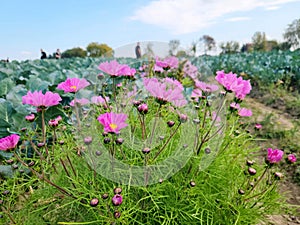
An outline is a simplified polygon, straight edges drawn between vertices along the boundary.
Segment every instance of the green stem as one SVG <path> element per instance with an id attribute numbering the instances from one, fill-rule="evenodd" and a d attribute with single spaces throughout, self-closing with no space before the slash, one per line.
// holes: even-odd
<path id="1" fill-rule="evenodd" d="M 171 138 L 175 135 L 179 128 L 181 124 L 181 123 L 180 121 L 178 125 L 172 134 L 170 135 L 168 139 L 161 148 L 156 154 L 154 157 L 152 162 L 154 162 L 161 153 L 165 148 L 168 143 L 170 142 Z"/>
<path id="2" fill-rule="evenodd" d="M 2 206 L 1 205 L 1 210 L 5 213 L 6 213 L 9 218 L 13 224 L 17 224 L 9 211 L 7 210 Z"/>
<path id="3" fill-rule="evenodd" d="M 36 171 L 28 166 L 15 152 L 14 155 L 21 164 L 27 167 L 28 167 L 28 169 L 40 179 L 40 180 L 45 181 L 45 182 L 59 190 L 60 192 L 74 199 L 78 199 L 77 198 L 68 192 L 68 191 L 61 187 L 57 185 L 48 179 L 44 177 L 45 176 L 41 174 Z"/>
<path id="4" fill-rule="evenodd" d="M 42 108 L 41 117 L 42 115 L 42 128 L 43 142 L 45 145 L 46 141 L 46 130 L 45 121 L 45 117 L 44 112 L 45 114 L 45 110 L 46 109 Z"/>
<path id="5" fill-rule="evenodd" d="M 262 175 L 260 176 L 258 180 L 253 187 L 249 192 L 248 195 L 255 189 L 265 175 L 269 168 L 269 166 L 267 166 L 264 171 Z"/>

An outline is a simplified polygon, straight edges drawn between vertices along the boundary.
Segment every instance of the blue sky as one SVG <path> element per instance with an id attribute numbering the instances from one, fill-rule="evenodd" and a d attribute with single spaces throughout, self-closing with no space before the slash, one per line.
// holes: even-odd
<path id="1" fill-rule="evenodd" d="M 0 24 L 1 28 L 0 39 L 0 60 L 8 57 L 12 60 L 39 59 L 41 47 L 49 54 L 55 52 L 58 47 L 62 51 L 75 47 L 85 48 L 91 42 L 105 43 L 114 49 L 118 49 L 129 44 L 133 45 L 138 41 L 143 42 L 147 41 L 165 43 L 165 46 L 172 39 L 179 39 L 184 49 L 205 34 L 212 36 L 218 44 L 223 41 L 233 40 L 242 43 L 250 42 L 253 35 L 256 31 L 265 32 L 269 39 L 283 40 L 282 35 L 287 26 L 294 20 L 300 18 L 300 0 L 184 0 L 158 0 L 154 1 L 140 0 L 125 1 L 121 0 L 114 1 L 88 0 L 53 0 L 49 1 L 33 0 L 10 0 L 1 2 L 0 13 Z"/>

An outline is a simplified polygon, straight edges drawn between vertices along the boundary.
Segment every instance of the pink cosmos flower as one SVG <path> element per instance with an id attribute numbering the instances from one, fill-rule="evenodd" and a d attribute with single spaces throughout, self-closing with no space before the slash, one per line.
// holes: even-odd
<path id="1" fill-rule="evenodd" d="M 248 117 L 252 116 L 252 111 L 249 109 L 244 108 L 240 108 L 238 111 L 238 115 L 242 117 Z"/>
<path id="2" fill-rule="evenodd" d="M 15 148 L 20 138 L 20 136 L 16 134 L 12 134 L 10 135 L 0 139 L 0 150 L 7 151 L 11 150 Z"/>
<path id="3" fill-rule="evenodd" d="M 191 96 L 192 99 L 195 99 L 195 101 L 199 101 L 197 100 L 202 97 L 202 91 L 201 90 L 196 88 L 197 89 L 193 89 Z"/>
<path id="4" fill-rule="evenodd" d="M 235 102 L 234 102 L 230 104 L 230 106 L 232 109 L 236 109 L 237 110 L 241 109 L 240 104 L 239 104 Z"/>
<path id="5" fill-rule="evenodd" d="M 105 113 L 100 115 L 97 119 L 104 127 L 104 131 L 106 132 L 115 133 L 119 133 L 121 129 L 129 125 L 125 123 L 125 122 L 127 118 L 127 115 L 122 113 L 118 114 L 119 113 L 108 112 L 110 113 Z"/>
<path id="6" fill-rule="evenodd" d="M 227 91 L 230 91 L 235 92 L 236 97 L 239 99 L 243 100 L 247 94 L 249 94 L 252 88 L 249 80 L 243 80 L 242 76 L 238 78 L 236 74 L 234 74 L 231 72 L 227 74 L 223 71 L 217 71 L 217 74 L 215 78 Z"/>
<path id="7" fill-rule="evenodd" d="M 52 120 L 49 120 L 48 125 L 54 127 L 58 126 L 58 121 L 54 119 L 50 119 Z"/>
<path id="8" fill-rule="evenodd" d="M 61 118 L 63 117 L 59 116 L 54 119 L 49 120 L 48 125 L 54 127 L 58 126 L 59 122 L 63 119 Z"/>
<path id="9" fill-rule="evenodd" d="M 181 107 L 187 104 L 187 102 L 183 94 L 183 87 L 181 83 L 176 80 L 174 80 L 170 78 L 166 78 L 161 81 L 160 81 L 156 78 L 144 78 L 143 81 L 145 87 L 148 92 L 160 102 L 163 104 L 167 102 L 171 102 L 174 106 Z"/>
<path id="10" fill-rule="evenodd" d="M 217 71 L 217 74 L 215 78 L 227 91 L 233 91 L 232 89 L 232 85 L 234 85 L 237 79 L 237 75 L 232 73 L 233 72 L 231 72 L 227 74 L 222 70 L 223 71 Z"/>
<path id="11" fill-rule="evenodd" d="M 48 91 L 44 94 L 43 95 L 42 91 L 34 91 L 33 93 L 30 91 L 28 91 L 27 95 L 23 96 L 22 98 L 22 102 L 23 104 L 27 104 L 38 107 L 47 107 L 51 106 L 58 105 L 60 100 L 62 100 L 59 94 Z"/>
<path id="12" fill-rule="evenodd" d="M 112 76 L 118 76 L 118 73 L 121 68 L 121 65 L 115 60 L 113 60 L 109 62 L 104 62 L 100 64 L 98 68 L 102 71 Z"/>
<path id="13" fill-rule="evenodd" d="M 184 65 L 183 69 L 184 75 L 185 76 L 192 78 L 194 81 L 197 78 L 198 74 L 198 68 L 196 66 L 192 65 L 193 64 L 189 61 L 187 61 Z"/>
<path id="14" fill-rule="evenodd" d="M 66 93 L 70 92 L 74 92 L 74 93 L 90 85 L 90 84 L 86 79 L 82 78 L 83 79 L 75 78 L 67 78 L 67 80 L 58 84 L 57 89 L 63 90 Z"/>
<path id="15" fill-rule="evenodd" d="M 171 57 L 168 57 L 163 60 L 159 60 L 159 59 L 157 56 L 156 59 L 155 66 L 163 68 L 178 68 L 179 62 L 177 58 L 178 57 L 173 56 L 169 56 Z"/>
<path id="16" fill-rule="evenodd" d="M 133 77 L 136 72 L 136 70 L 129 67 L 128 65 L 124 64 L 120 64 L 115 60 L 113 60 L 109 62 L 104 62 L 100 64 L 98 68 L 102 71 L 108 74 L 113 77 L 120 76 L 128 76 Z"/>
<path id="17" fill-rule="evenodd" d="M 208 84 L 204 82 L 196 80 L 195 81 L 195 86 L 205 92 L 213 92 L 219 89 L 220 88 L 216 85 L 212 84 Z"/>
<path id="18" fill-rule="evenodd" d="M 282 150 L 275 149 L 273 150 L 272 148 L 268 148 L 268 150 L 267 161 L 272 164 L 277 163 L 281 161 L 284 153 Z"/>
<path id="19" fill-rule="evenodd" d="M 291 163 L 295 163 L 297 160 L 296 156 L 293 154 L 289 154 L 288 157 L 288 161 Z"/>
<path id="20" fill-rule="evenodd" d="M 259 130 L 262 129 L 262 125 L 260 124 L 256 124 L 255 127 L 255 129 Z"/>
<path id="21" fill-rule="evenodd" d="M 131 68 L 127 65 L 122 65 L 119 70 L 118 73 L 119 76 L 123 75 L 122 76 L 130 77 L 134 77 L 135 73 L 136 73 L 136 69 L 132 68 Z"/>
<path id="22" fill-rule="evenodd" d="M 84 98 L 80 98 L 82 99 L 75 99 L 70 102 L 70 106 L 74 107 L 76 102 L 77 103 L 80 105 L 86 105 L 90 103 L 88 99 Z"/>
<path id="23" fill-rule="evenodd" d="M 243 100 L 247 94 L 249 94 L 252 88 L 250 81 L 251 80 L 243 80 L 242 77 L 238 77 L 240 78 L 237 78 L 236 82 L 236 86 L 233 86 L 232 89 L 234 91 L 237 98 Z"/>
<path id="24" fill-rule="evenodd" d="M 102 106 L 107 107 L 107 103 L 109 102 L 109 97 L 102 98 L 104 97 L 100 96 L 94 96 L 91 98 L 91 102 L 94 104 L 99 105 L 104 105 Z"/>

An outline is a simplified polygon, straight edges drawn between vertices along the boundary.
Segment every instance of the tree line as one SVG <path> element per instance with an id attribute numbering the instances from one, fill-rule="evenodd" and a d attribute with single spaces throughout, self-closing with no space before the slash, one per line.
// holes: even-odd
<path id="1" fill-rule="evenodd" d="M 284 39 L 283 43 L 275 40 L 268 40 L 266 36 L 265 32 L 256 31 L 252 37 L 252 43 L 246 43 L 240 46 L 239 42 L 235 41 L 230 41 L 218 43 L 221 51 L 220 54 L 229 54 L 241 52 L 250 52 L 257 51 L 264 52 L 276 50 L 285 50 L 296 49 L 300 48 L 300 19 L 295 19 L 292 23 L 288 25 L 283 35 Z M 200 51 L 206 54 L 210 51 L 215 50 L 217 46 L 217 44 L 214 38 L 208 35 L 202 35 L 198 40 L 191 42 L 191 47 L 187 50 L 179 50 L 180 42 L 179 40 L 169 40 L 169 54 L 180 57 L 189 56 L 194 56 Z M 62 58 L 83 57 L 114 57 L 114 52 L 112 48 L 106 44 L 95 42 L 91 42 L 85 49 L 78 47 L 68 49 L 62 53 Z M 148 54 L 153 53 L 152 46 L 150 42 L 145 50 Z M 48 57 L 51 58 L 55 58 L 55 53 L 54 53 Z"/>
<path id="2" fill-rule="evenodd" d="M 95 42 L 90 42 L 86 48 L 87 49 L 84 49 L 80 47 L 73 47 L 75 48 L 65 50 L 61 55 L 62 58 L 66 58 L 81 57 L 81 58 L 88 57 L 113 57 L 114 53 L 113 49 L 109 46 L 106 44 Z M 49 54 L 48 58 L 55 58 L 55 53 L 54 53 L 50 55 Z"/>
<path id="3" fill-rule="evenodd" d="M 256 31 L 252 37 L 252 43 L 246 43 L 240 46 L 239 42 L 235 41 L 221 42 L 219 46 L 221 50 L 221 54 L 229 54 L 241 52 L 254 52 L 252 51 L 264 52 L 278 50 L 284 50 L 282 51 L 293 49 L 295 50 L 300 48 L 300 19 L 295 19 L 292 23 L 288 25 L 283 35 L 284 39 L 283 43 L 275 40 L 267 40 L 265 32 Z M 196 41 L 192 43 L 191 49 L 187 52 L 182 50 L 176 53 L 177 56 L 190 55 L 196 55 L 198 48 L 205 54 L 209 51 L 216 49 L 216 42 L 213 37 L 208 35 L 204 35 Z M 173 40 L 169 42 L 170 50 L 170 54 L 174 54 L 174 49 L 181 44 L 178 40 Z"/>

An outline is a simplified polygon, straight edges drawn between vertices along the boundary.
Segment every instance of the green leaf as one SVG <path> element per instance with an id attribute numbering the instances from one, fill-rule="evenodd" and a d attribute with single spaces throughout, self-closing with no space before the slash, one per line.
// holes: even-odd
<path id="1" fill-rule="evenodd" d="M 41 90 L 43 91 L 48 90 L 48 86 L 51 84 L 47 81 L 42 80 L 36 76 L 30 75 L 30 79 L 27 82 L 26 86 L 28 89 L 28 90 L 32 91 Z"/>
<path id="2" fill-rule="evenodd" d="M 8 178 L 12 178 L 14 174 L 12 167 L 9 165 L 0 165 L 0 176 Z"/>
<path id="3" fill-rule="evenodd" d="M 15 86 L 14 81 L 10 78 L 6 78 L 2 80 L 1 83 L 0 96 L 3 96 L 7 95 L 7 94 L 12 88 L 13 87 Z"/>

